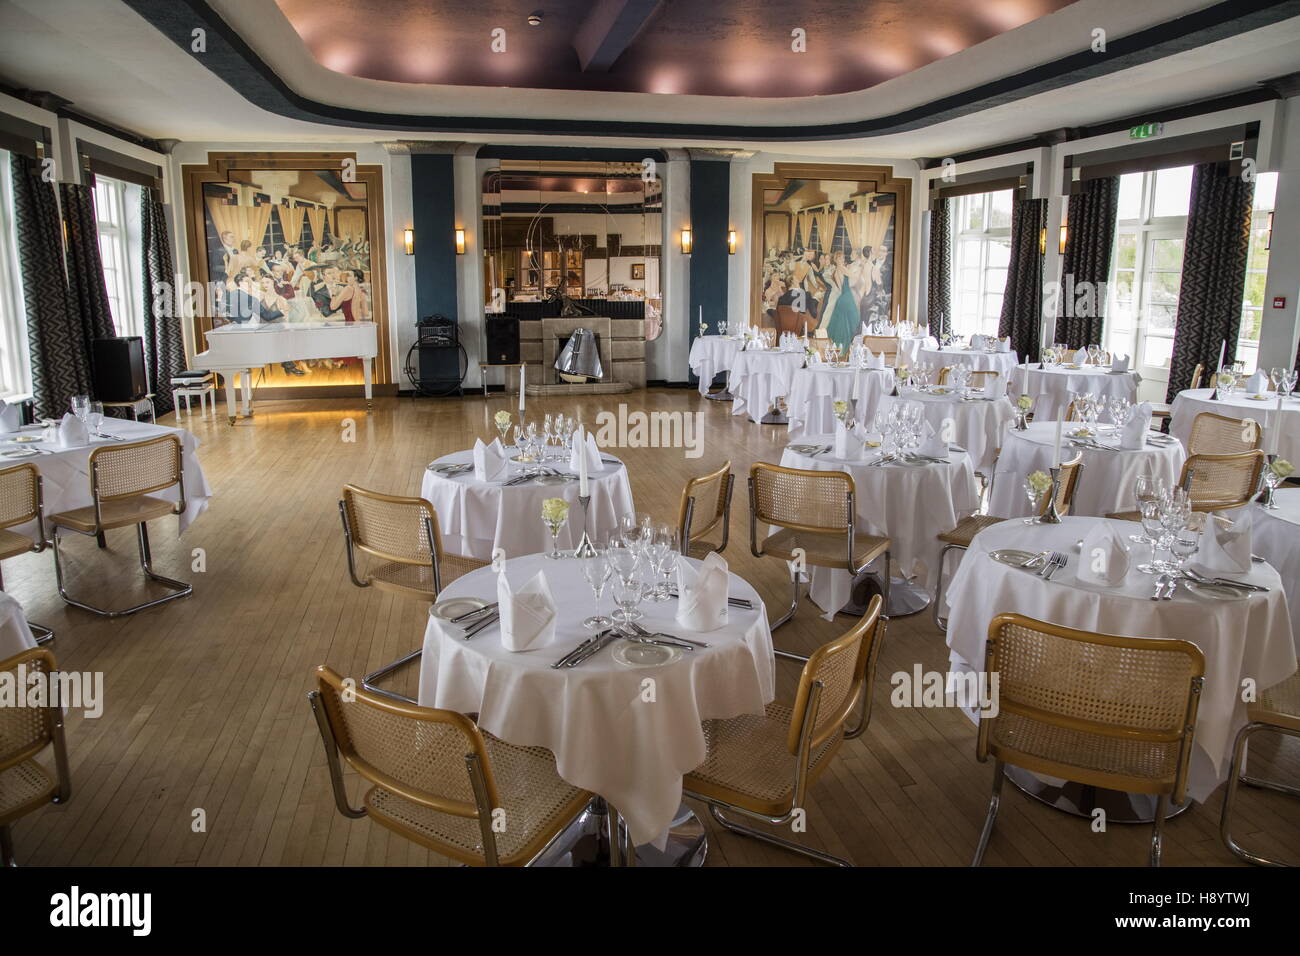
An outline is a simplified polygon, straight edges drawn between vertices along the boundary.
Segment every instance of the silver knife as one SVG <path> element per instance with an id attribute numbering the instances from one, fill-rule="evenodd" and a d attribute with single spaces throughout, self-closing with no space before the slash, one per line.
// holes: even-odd
<path id="1" fill-rule="evenodd" d="M 572 668 L 579 665 L 602 650 L 620 635 L 615 629 L 609 629 L 601 634 L 592 644 L 569 660 L 565 662 L 563 666 Z"/>
<path id="2" fill-rule="evenodd" d="M 601 634 L 588 638 L 572 649 L 550 666 L 556 669 L 566 666 L 568 662 L 584 650 L 589 647 L 597 640 L 607 632 L 601 632 Z"/>
<path id="3" fill-rule="evenodd" d="M 662 632 L 651 632 L 634 622 L 629 622 L 629 628 L 635 631 L 641 638 L 675 646 L 680 646 L 692 650 L 697 648 L 704 649 L 709 647 L 708 643 L 691 640 Z"/>
<path id="4" fill-rule="evenodd" d="M 476 635 L 485 628 L 499 621 L 499 614 L 493 612 L 491 615 L 475 623 L 465 630 L 462 639 L 467 641 Z"/>
<path id="5" fill-rule="evenodd" d="M 464 613 L 449 619 L 450 623 L 457 624 L 476 616 L 494 611 L 499 607 L 497 601 L 483 606 Z"/>

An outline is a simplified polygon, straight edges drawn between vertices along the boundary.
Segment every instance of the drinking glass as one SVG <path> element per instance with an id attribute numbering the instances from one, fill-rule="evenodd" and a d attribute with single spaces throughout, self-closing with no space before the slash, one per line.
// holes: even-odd
<path id="1" fill-rule="evenodd" d="M 644 595 L 644 584 L 634 575 L 628 580 L 616 575 L 612 583 L 612 595 L 617 608 L 612 615 L 613 619 L 621 623 L 627 623 L 641 619 L 644 615 L 637 607 Z"/>
<path id="2" fill-rule="evenodd" d="M 1138 511 L 1141 511 L 1143 503 L 1158 500 L 1165 492 L 1163 481 L 1156 476 L 1143 474 L 1135 480 L 1135 499 Z M 1130 535 L 1130 539 L 1138 543 L 1148 544 L 1152 543 L 1146 535 L 1136 535 Z"/>
<path id="3" fill-rule="evenodd" d="M 616 538 L 610 541 L 605 553 L 607 562 L 615 575 L 622 580 L 631 580 L 635 578 L 639 560 L 636 552 L 627 546 L 624 540 Z"/>
<path id="4" fill-rule="evenodd" d="M 559 559 L 565 556 L 558 549 L 557 535 L 567 522 L 567 511 L 562 517 L 556 518 L 550 518 L 543 515 L 543 521 L 552 538 L 552 548 L 547 557 L 551 559 Z"/>
<path id="5" fill-rule="evenodd" d="M 1139 506 L 1142 527 L 1146 534 L 1145 539 L 1151 546 L 1151 559 L 1148 563 L 1138 565 L 1138 570 L 1147 574 L 1154 574 L 1161 573 L 1164 569 L 1157 560 L 1157 553 L 1161 531 L 1161 504 L 1159 499 L 1141 502 Z"/>
<path id="6" fill-rule="evenodd" d="M 600 630 L 611 626 L 611 619 L 600 614 L 599 605 L 605 587 L 613 572 L 603 550 L 596 550 L 593 555 L 581 558 L 583 575 L 589 585 L 593 590 L 596 614 L 583 620 L 584 627 L 593 630 Z"/>
<path id="7" fill-rule="evenodd" d="M 1187 561 L 1198 549 L 1200 541 L 1200 533 L 1187 526 L 1179 531 L 1172 539 L 1170 547 L 1175 572 L 1181 575 Z"/>
<path id="8" fill-rule="evenodd" d="M 86 395 L 73 395 L 70 401 L 72 413 L 85 424 L 90 397 Z"/>
<path id="9" fill-rule="evenodd" d="M 653 523 L 651 517 L 647 514 L 639 512 L 630 512 L 620 516 L 619 530 L 625 544 L 635 553 L 639 554 L 643 552 L 647 537 L 652 533 Z"/>
<path id="10" fill-rule="evenodd" d="M 104 410 L 102 402 L 92 401 L 87 407 L 86 421 L 88 428 L 92 435 L 98 436 L 102 435 L 101 429 L 104 416 Z"/>
<path id="11" fill-rule="evenodd" d="M 1041 511 L 1043 500 L 1047 491 L 1038 489 L 1027 481 L 1023 484 L 1023 488 L 1030 502 L 1034 516 L 1024 519 L 1024 524 L 1036 524 Z"/>
<path id="12" fill-rule="evenodd" d="M 653 569 L 664 579 L 654 588 L 654 599 L 657 603 L 670 600 L 671 578 L 677 567 L 680 552 L 678 531 L 668 526 L 661 526 L 655 533 L 655 539 L 652 563 Z"/>

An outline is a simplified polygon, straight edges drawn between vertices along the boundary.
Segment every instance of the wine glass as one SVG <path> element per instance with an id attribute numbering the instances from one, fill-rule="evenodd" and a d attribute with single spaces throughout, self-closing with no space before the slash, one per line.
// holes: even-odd
<path id="1" fill-rule="evenodd" d="M 605 551 L 597 549 L 591 555 L 580 558 L 583 574 L 594 595 L 594 608 L 597 613 L 583 621 L 583 625 L 590 630 L 600 630 L 611 626 L 611 619 L 599 614 L 599 604 L 605 587 L 613 572 L 607 559 Z"/>
<path id="2" fill-rule="evenodd" d="M 654 588 L 654 601 L 659 602 L 669 601 L 671 597 L 671 577 L 677 568 L 678 558 L 680 554 L 678 530 L 665 525 L 659 527 L 655 532 L 652 556 L 652 567 L 664 579 Z"/>
<path id="3" fill-rule="evenodd" d="M 612 615 L 613 619 L 621 623 L 628 623 L 641 619 L 644 615 L 637 607 L 645 594 L 644 584 L 634 575 L 629 579 L 625 579 L 621 576 L 615 576 L 612 587 L 612 594 L 617 608 Z"/>
<path id="4" fill-rule="evenodd" d="M 568 512 L 567 503 L 562 499 L 547 499 L 543 504 L 542 519 L 552 538 L 552 549 L 547 556 L 551 559 L 559 559 L 563 556 L 558 547 L 558 534 L 563 528 L 567 522 Z M 550 503 L 557 502 L 567 504 L 563 509 Z"/>
<path id="5" fill-rule="evenodd" d="M 97 436 L 102 436 L 101 428 L 104 417 L 104 408 L 102 402 L 93 401 L 88 404 L 86 414 L 86 423 L 91 434 Z"/>
<path id="6" fill-rule="evenodd" d="M 1163 569 L 1157 560 L 1157 553 L 1161 531 L 1161 503 L 1159 498 L 1140 502 L 1139 509 L 1141 520 L 1141 524 L 1145 533 L 1145 540 L 1151 545 L 1151 559 L 1148 563 L 1138 565 L 1138 570 L 1146 574 L 1153 574 L 1160 573 Z"/>
<path id="7" fill-rule="evenodd" d="M 637 512 L 631 512 L 621 515 L 619 523 L 619 530 L 625 544 L 635 553 L 639 554 L 643 552 L 647 538 L 652 532 L 652 519 L 648 514 Z"/>
<path id="8" fill-rule="evenodd" d="M 1024 519 L 1024 524 L 1036 524 L 1043 505 L 1043 500 L 1049 489 L 1040 487 L 1027 480 L 1024 483 L 1023 488 L 1031 505 L 1033 516 Z"/>
<path id="9" fill-rule="evenodd" d="M 71 409 L 73 414 L 85 424 L 90 397 L 86 395 L 75 395 L 70 398 Z"/>
<path id="10" fill-rule="evenodd" d="M 1173 559 L 1173 571 L 1182 577 L 1184 567 L 1187 561 L 1198 549 L 1200 541 L 1200 532 L 1189 527 L 1185 527 L 1177 532 L 1171 541 L 1170 546 L 1171 555 Z"/>
<path id="11" fill-rule="evenodd" d="M 1163 495 L 1165 490 L 1163 480 L 1156 476 L 1148 474 L 1143 474 L 1136 479 L 1134 491 L 1137 508 L 1140 512 L 1144 503 L 1157 500 Z M 1152 542 L 1147 535 L 1130 535 L 1130 539 L 1138 543 L 1148 544 Z"/>

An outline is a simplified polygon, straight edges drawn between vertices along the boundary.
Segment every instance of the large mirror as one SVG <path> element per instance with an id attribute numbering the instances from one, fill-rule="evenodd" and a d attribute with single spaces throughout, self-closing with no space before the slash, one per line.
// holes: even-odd
<path id="1" fill-rule="evenodd" d="M 660 180 L 640 163 L 503 160 L 498 167 L 486 172 L 483 182 L 483 271 L 487 312 L 531 319 L 586 313 L 618 319 L 645 319 L 647 341 L 662 332 L 662 300 L 660 278 L 662 223 L 662 189 Z"/>

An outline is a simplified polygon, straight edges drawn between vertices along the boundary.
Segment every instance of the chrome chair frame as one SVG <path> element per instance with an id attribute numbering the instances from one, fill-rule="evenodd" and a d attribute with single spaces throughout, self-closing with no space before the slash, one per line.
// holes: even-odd
<path id="1" fill-rule="evenodd" d="M 1236 856 L 1255 865 L 1273 867 L 1285 867 L 1289 864 L 1250 852 L 1237 844 L 1230 833 L 1231 815 L 1237 792 L 1239 782 L 1256 788 L 1270 790 L 1300 799 L 1300 788 L 1260 778 L 1247 776 L 1245 770 L 1249 737 L 1258 732 L 1268 731 L 1300 739 L 1300 732 L 1268 722 L 1255 721 L 1243 726 L 1236 736 L 1220 821 L 1220 835 L 1227 848 Z"/>
<path id="2" fill-rule="evenodd" d="M 726 478 L 726 484 L 724 493 L 725 499 L 722 522 L 722 537 L 719 545 L 710 552 L 721 554 L 725 551 L 729 541 L 729 529 L 731 514 L 731 508 L 734 485 L 734 474 L 729 473 Z M 692 494 L 687 499 L 685 517 L 679 529 L 679 550 L 681 554 L 688 555 L 690 546 L 690 530 L 693 518 L 696 499 Z"/>
<path id="3" fill-rule="evenodd" d="M 47 549 L 48 541 L 44 516 L 43 485 L 43 478 L 38 471 L 35 477 L 35 518 L 37 525 L 37 534 L 33 546 L 27 550 L 31 553 L 42 553 Z M 27 624 L 35 639 L 38 646 L 51 643 L 55 637 L 55 632 L 50 628 L 28 621 Z M 0 591 L 4 591 L 3 570 L 0 566 Z"/>

